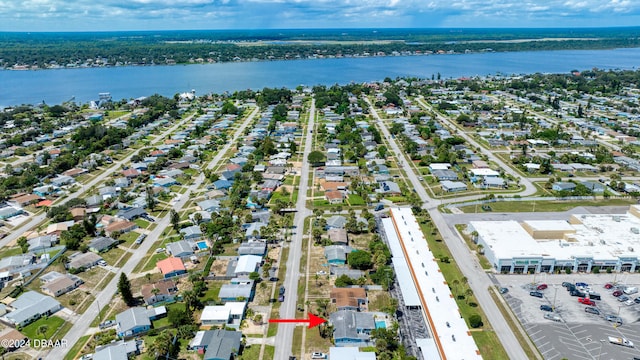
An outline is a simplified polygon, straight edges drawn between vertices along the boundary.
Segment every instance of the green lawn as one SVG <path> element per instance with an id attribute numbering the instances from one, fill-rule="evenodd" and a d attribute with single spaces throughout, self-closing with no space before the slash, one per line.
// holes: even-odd
<path id="1" fill-rule="evenodd" d="M 51 339 L 56 332 L 65 322 L 62 318 L 55 316 L 51 316 L 47 318 L 41 318 L 34 322 L 24 327 L 21 331 L 27 338 L 32 339 Z"/>
<path id="2" fill-rule="evenodd" d="M 80 355 L 80 354 L 86 343 L 90 337 L 90 335 L 87 335 L 80 337 L 76 343 L 72 347 L 64 358 L 64 360 L 72 360 L 76 358 L 76 356 Z"/>
<path id="3" fill-rule="evenodd" d="M 211 281 L 207 282 L 207 284 L 208 289 L 207 290 L 202 297 L 202 302 L 206 304 L 206 303 L 210 301 L 214 302 L 217 301 L 219 292 L 221 287 L 224 282 L 222 281 Z"/>
<path id="4" fill-rule="evenodd" d="M 114 248 L 106 252 L 99 254 L 105 261 L 111 265 L 115 266 L 117 264 L 116 263 L 125 252 L 126 251 L 118 248 Z"/>
<path id="5" fill-rule="evenodd" d="M 493 212 L 554 212 L 567 211 L 579 206 L 624 206 L 638 203 L 635 199 L 600 199 L 596 200 L 559 201 L 522 201 L 494 202 L 488 204 Z M 459 209 L 466 213 L 483 212 L 481 205 L 476 205 L 460 207 Z"/>
<path id="6" fill-rule="evenodd" d="M 125 242 L 120 245 L 122 245 L 128 247 L 132 245 L 134 241 L 138 238 L 139 234 L 136 232 L 127 232 L 129 233 L 122 234 L 119 238 L 119 240 Z"/>
<path id="7" fill-rule="evenodd" d="M 158 254 L 153 254 L 144 265 L 141 271 L 142 272 L 151 270 L 155 268 L 158 261 L 168 258 L 167 254 L 163 252 Z"/>
<path id="8" fill-rule="evenodd" d="M 349 194 L 347 202 L 353 206 L 358 206 L 365 205 L 365 201 L 364 200 L 361 196 L 354 194 Z"/>
<path id="9" fill-rule="evenodd" d="M 134 224 L 135 222 L 140 228 L 145 229 L 149 226 L 149 222 L 145 220 L 139 218 L 134 220 Z"/>

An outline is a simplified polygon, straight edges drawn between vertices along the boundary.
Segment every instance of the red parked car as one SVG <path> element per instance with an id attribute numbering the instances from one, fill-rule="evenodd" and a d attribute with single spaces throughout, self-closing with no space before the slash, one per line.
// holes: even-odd
<path id="1" fill-rule="evenodd" d="M 548 288 L 548 285 L 543 283 L 544 284 L 541 284 L 537 286 L 537 290 L 544 290 Z"/>
<path id="2" fill-rule="evenodd" d="M 606 283 L 604 286 L 605 289 L 609 289 L 613 288 L 613 285 L 610 283 Z"/>
<path id="3" fill-rule="evenodd" d="M 611 294 L 615 297 L 618 297 L 622 295 L 624 293 L 620 290 L 616 290 Z"/>
<path id="4" fill-rule="evenodd" d="M 596 303 L 590 299 L 588 298 L 578 298 L 578 302 L 583 304 L 585 305 L 592 306 L 596 306 Z"/>

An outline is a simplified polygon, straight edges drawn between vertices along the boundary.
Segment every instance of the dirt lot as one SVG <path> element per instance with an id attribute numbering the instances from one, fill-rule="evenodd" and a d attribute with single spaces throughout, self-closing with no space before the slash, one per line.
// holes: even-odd
<path id="1" fill-rule="evenodd" d="M 226 274 L 226 272 L 229 261 L 228 259 L 215 259 L 211 267 L 210 272 L 222 276 Z"/>

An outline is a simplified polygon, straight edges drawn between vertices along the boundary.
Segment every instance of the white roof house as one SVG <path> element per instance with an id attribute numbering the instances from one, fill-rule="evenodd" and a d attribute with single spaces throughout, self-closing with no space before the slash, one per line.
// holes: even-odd
<path id="1" fill-rule="evenodd" d="M 248 275 L 251 273 L 256 271 L 262 261 L 262 257 L 254 255 L 242 255 L 244 256 L 239 256 L 236 268 L 235 268 L 234 272 L 236 276 L 241 275 Z"/>
<path id="2" fill-rule="evenodd" d="M 231 327 L 238 328 L 246 311 L 246 302 L 228 302 L 223 305 L 217 306 L 205 306 L 203 310 L 200 318 L 202 325 L 223 325 Z"/>
<path id="3" fill-rule="evenodd" d="M 478 169 L 470 169 L 470 171 L 474 176 L 483 177 L 496 177 L 500 176 L 500 173 L 494 170 L 485 168 L 482 168 Z"/>

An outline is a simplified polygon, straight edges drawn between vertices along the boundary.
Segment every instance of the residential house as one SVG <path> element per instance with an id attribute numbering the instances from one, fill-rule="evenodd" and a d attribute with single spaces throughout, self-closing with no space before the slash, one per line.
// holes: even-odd
<path id="1" fill-rule="evenodd" d="M 132 179 L 138 177 L 141 173 L 138 169 L 134 168 L 131 168 L 124 170 L 121 172 L 124 177 L 128 179 Z"/>
<path id="2" fill-rule="evenodd" d="M 329 217 L 327 220 L 327 229 L 338 228 L 343 228 L 346 224 L 346 217 L 345 217 L 341 215 L 336 215 Z"/>
<path id="3" fill-rule="evenodd" d="M 160 176 L 154 178 L 153 181 L 153 185 L 156 186 L 160 186 L 166 188 L 168 188 L 174 185 L 179 185 L 178 181 L 171 177 L 158 177 Z"/>
<path id="4" fill-rule="evenodd" d="M 504 188 L 506 187 L 506 183 L 504 179 L 499 177 L 485 177 L 482 183 L 485 188 Z"/>
<path id="5" fill-rule="evenodd" d="M 585 186 L 588 189 L 592 191 L 592 193 L 597 194 L 603 194 L 606 189 L 606 185 L 593 181 L 584 181 L 580 183 Z"/>
<path id="6" fill-rule="evenodd" d="M 52 179 L 51 182 L 54 185 L 58 187 L 71 184 L 75 182 L 75 181 L 72 177 L 63 175 L 58 175 L 57 177 Z"/>
<path id="7" fill-rule="evenodd" d="M 41 288 L 42 291 L 47 294 L 52 296 L 57 297 L 71 291 L 75 289 L 84 283 L 82 279 L 74 275 L 68 274 L 64 275 L 60 274 L 61 276 L 57 277 L 54 279 L 45 283 Z"/>
<path id="8" fill-rule="evenodd" d="M 260 229 L 263 227 L 267 226 L 269 224 L 258 222 L 252 222 L 254 223 L 245 224 L 246 229 L 245 230 L 245 238 L 248 239 L 259 239 L 261 238 L 260 233 Z"/>
<path id="9" fill-rule="evenodd" d="M 165 279 L 168 278 L 181 275 L 186 273 L 186 269 L 183 262 L 180 258 L 172 257 L 156 262 L 156 266 L 159 268 Z"/>
<path id="10" fill-rule="evenodd" d="M 220 203 L 218 200 L 212 199 L 208 199 L 210 200 L 206 200 L 198 202 L 197 201 L 197 206 L 203 211 L 209 212 L 209 213 L 218 211 L 220 208 Z"/>
<path id="11" fill-rule="evenodd" d="M 119 195 L 119 190 L 116 188 L 112 186 L 104 186 L 106 187 L 99 188 L 98 191 L 99 195 L 101 196 L 103 200 L 106 200 L 111 198 L 115 198 Z"/>
<path id="12" fill-rule="evenodd" d="M 189 345 L 189 349 L 196 350 L 204 352 L 203 360 L 230 360 L 234 359 L 241 353 L 242 345 L 242 333 L 238 331 L 218 330 L 210 330 L 206 331 L 198 331 Z"/>
<path id="13" fill-rule="evenodd" d="M 188 216 L 190 220 L 194 225 L 198 225 L 202 223 L 207 223 L 211 221 L 212 219 L 212 215 L 210 212 L 204 211 L 197 211 L 192 213 Z M 200 219 L 198 222 L 196 219 L 196 214 L 200 214 Z"/>
<path id="14" fill-rule="evenodd" d="M 345 264 L 347 259 L 347 255 L 353 251 L 352 247 L 341 245 L 333 245 L 324 247 L 324 253 L 327 260 L 329 264 L 336 264 L 341 265 Z"/>
<path id="15" fill-rule="evenodd" d="M 180 232 L 185 240 L 197 240 L 201 238 L 203 234 L 199 226 L 197 225 L 194 225 L 187 227 L 180 230 Z"/>
<path id="16" fill-rule="evenodd" d="M 338 310 L 362 311 L 366 310 L 367 300 L 366 292 L 364 288 L 332 288 L 330 294 L 331 303 L 335 305 Z"/>
<path id="17" fill-rule="evenodd" d="M 343 203 L 344 199 L 344 194 L 340 191 L 335 190 L 325 191 L 325 199 L 331 204 L 338 204 Z"/>
<path id="18" fill-rule="evenodd" d="M 82 174 L 84 174 L 88 172 L 86 169 L 78 168 L 73 168 L 63 172 L 62 175 L 73 177 L 76 177 Z"/>
<path id="19" fill-rule="evenodd" d="M 9 206 L 0 209 L 0 220 L 6 220 L 8 219 L 22 214 L 25 213 L 22 209 L 19 209 Z"/>
<path id="20" fill-rule="evenodd" d="M 194 255 L 193 242 L 186 240 L 179 240 L 181 241 L 174 242 L 167 244 L 166 249 L 167 252 L 174 257 L 182 258 L 187 257 Z"/>
<path id="21" fill-rule="evenodd" d="M 346 229 L 334 228 L 327 230 L 327 234 L 328 236 L 330 241 L 334 244 L 343 245 L 347 245 L 348 243 L 348 238 Z"/>
<path id="22" fill-rule="evenodd" d="M 103 200 L 102 196 L 97 195 L 93 195 L 86 198 L 85 199 L 87 206 L 92 207 L 98 206 L 103 203 L 104 198 Z"/>
<path id="23" fill-rule="evenodd" d="M 46 235 L 55 235 L 59 236 L 62 232 L 62 231 L 69 230 L 67 229 L 74 225 L 74 221 L 70 219 L 70 221 L 61 222 L 53 224 L 48 225 L 45 231 Z"/>
<path id="24" fill-rule="evenodd" d="M 171 301 L 174 299 L 177 293 L 178 289 L 175 282 L 170 280 L 166 280 L 148 284 L 143 284 L 141 290 L 141 294 L 143 298 L 146 305 L 153 305 L 160 302 Z"/>
<path id="25" fill-rule="evenodd" d="M 44 316 L 48 316 L 53 314 L 62 308 L 62 305 L 52 297 L 41 294 L 35 291 L 29 291 L 19 296 L 15 301 L 10 304 L 13 310 L 2 317 L 5 321 L 14 325 L 22 327 Z"/>
<path id="26" fill-rule="evenodd" d="M 39 195 L 35 194 L 26 194 L 10 199 L 9 203 L 13 204 L 18 207 L 25 207 L 34 203 L 38 202 L 41 198 Z"/>
<path id="27" fill-rule="evenodd" d="M 257 271 L 262 261 L 262 257 L 254 255 L 243 255 L 238 257 L 237 265 L 234 271 L 235 276 L 247 276 L 251 273 Z"/>
<path id="28" fill-rule="evenodd" d="M 86 209 L 81 207 L 76 207 L 72 209 L 71 208 L 70 212 L 72 216 L 74 221 L 78 222 L 83 220 L 86 214 Z"/>
<path id="29" fill-rule="evenodd" d="M 398 184 L 392 181 L 384 181 L 380 183 L 380 188 L 375 191 L 377 192 L 390 195 L 399 195 L 402 193 Z"/>
<path id="30" fill-rule="evenodd" d="M 144 333 L 151 329 L 151 323 L 146 309 L 142 307 L 133 307 L 122 312 L 116 315 L 115 321 L 116 323 L 116 332 L 119 337 L 124 338 Z"/>
<path id="31" fill-rule="evenodd" d="M 228 189 L 233 185 L 233 178 L 230 180 L 228 180 L 220 179 L 212 183 L 214 188 L 219 190 Z"/>
<path id="32" fill-rule="evenodd" d="M 113 247 L 117 246 L 118 243 L 119 242 L 110 237 L 98 237 L 91 240 L 89 244 L 89 250 L 95 253 L 100 253 L 108 251 Z"/>
<path id="33" fill-rule="evenodd" d="M 555 182 L 552 186 L 552 190 L 557 191 L 571 191 L 575 190 L 576 186 L 577 185 L 571 182 Z"/>
<path id="34" fill-rule="evenodd" d="M 266 242 L 260 241 L 253 241 L 249 242 L 245 242 L 241 243 L 238 249 L 238 254 L 242 256 L 243 255 L 255 255 L 261 257 L 265 255 L 267 250 L 267 246 Z"/>
<path id="35" fill-rule="evenodd" d="M 451 181 L 455 181 L 459 179 L 457 174 L 455 171 L 449 170 L 432 170 L 432 175 L 436 177 L 439 181 L 444 181 L 446 180 Z"/>
<path id="36" fill-rule="evenodd" d="M 40 197 L 44 197 L 48 195 L 53 193 L 55 191 L 55 187 L 51 185 L 42 185 L 44 186 L 40 186 L 33 189 L 33 194 L 34 194 Z"/>
<path id="37" fill-rule="evenodd" d="M 147 215 L 147 212 L 143 209 L 145 208 L 137 207 L 130 207 L 132 208 L 128 208 L 120 210 L 116 215 L 117 218 L 124 219 L 130 221 L 131 221 L 144 215 Z"/>
<path id="38" fill-rule="evenodd" d="M 105 227 L 105 233 L 109 236 L 116 232 L 125 233 L 132 231 L 138 228 L 138 225 L 130 221 L 124 220 L 120 221 L 115 221 L 111 223 Z"/>
<path id="39" fill-rule="evenodd" d="M 201 314 L 200 321 L 203 326 L 216 326 L 229 327 L 238 329 L 242 320 L 243 320 L 246 309 L 247 302 L 227 302 L 223 305 L 215 306 L 205 306 Z"/>
<path id="40" fill-rule="evenodd" d="M 125 342 L 124 340 L 120 340 L 120 341 L 107 344 L 103 346 L 96 346 L 96 350 L 92 357 L 93 360 L 127 360 L 131 358 L 135 358 L 135 356 L 140 354 L 140 349 L 139 349 L 137 341 L 133 340 Z"/>
<path id="41" fill-rule="evenodd" d="M 58 243 L 58 236 L 54 235 L 45 235 L 37 237 L 27 240 L 29 246 L 28 251 L 32 251 L 48 249 Z"/>
<path id="42" fill-rule="evenodd" d="M 347 267 L 343 266 L 339 266 L 334 265 L 330 266 L 330 274 L 334 276 L 339 277 L 344 275 L 353 280 L 357 280 L 364 276 L 365 275 L 363 271 L 355 269 L 351 269 Z"/>
<path id="43" fill-rule="evenodd" d="M 467 186 L 465 183 L 458 181 L 454 181 L 444 180 L 440 182 L 442 189 L 445 192 L 454 192 L 463 191 L 467 190 Z"/>
<path id="44" fill-rule="evenodd" d="M 114 180 L 114 186 L 117 188 L 126 188 L 130 186 L 131 184 L 131 180 L 128 178 L 124 177 L 120 177 Z"/>
<path id="45" fill-rule="evenodd" d="M 218 297 L 220 298 L 220 300 L 225 302 L 230 301 L 251 301 L 253 298 L 255 285 L 254 281 L 247 278 L 232 278 L 228 284 L 223 284 L 220 289 Z"/>
<path id="46" fill-rule="evenodd" d="M 6 256 L 0 259 L 0 272 L 8 272 L 11 274 L 20 272 L 20 270 L 31 264 L 35 263 L 36 258 L 34 254 L 30 253 L 18 255 L 10 256 Z"/>
<path id="47" fill-rule="evenodd" d="M 69 261 L 66 265 L 66 269 L 88 269 L 98 264 L 99 261 L 104 260 L 100 256 L 92 252 L 85 253 L 77 253 L 69 257 Z"/>
<path id="48" fill-rule="evenodd" d="M 349 346 L 362 347 L 373 345 L 370 334 L 375 328 L 375 320 L 373 314 L 365 312 L 358 312 L 346 310 L 342 310 L 330 314 L 330 322 L 333 326 L 334 330 L 334 342 L 337 347 Z"/>

